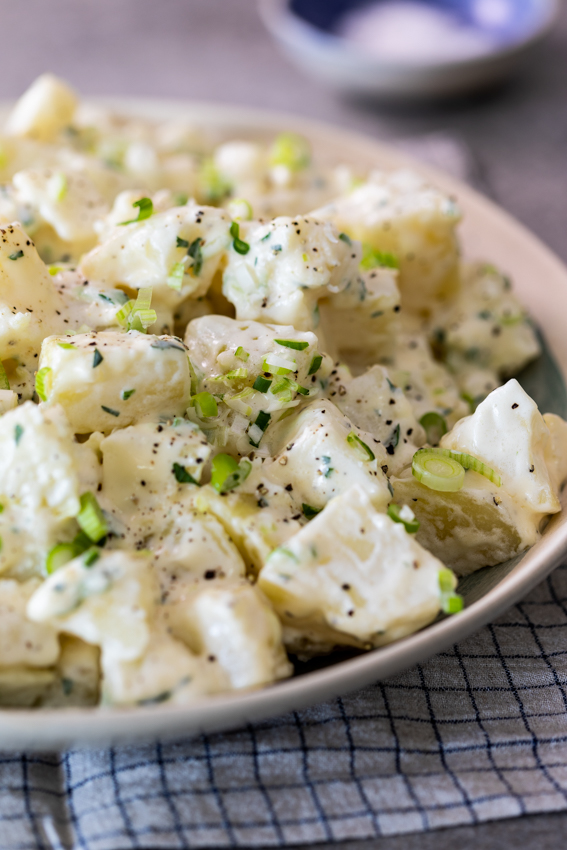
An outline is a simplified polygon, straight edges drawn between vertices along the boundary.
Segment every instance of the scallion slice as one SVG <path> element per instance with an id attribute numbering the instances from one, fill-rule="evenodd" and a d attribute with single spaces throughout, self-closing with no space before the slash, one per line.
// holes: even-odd
<path id="1" fill-rule="evenodd" d="M 499 487 L 502 483 L 500 475 L 477 458 L 469 454 L 441 448 L 433 448 L 429 449 L 421 449 L 416 452 L 412 461 L 412 472 L 415 477 L 431 489 L 443 490 L 453 492 L 462 488 L 464 481 L 464 470 L 470 469 L 482 475 Z M 420 469 L 423 465 L 423 459 L 426 454 L 439 462 L 439 475 L 443 476 L 442 468 L 443 462 L 457 464 L 462 470 L 461 476 L 456 467 L 454 475 L 461 478 L 461 484 L 457 487 L 455 483 L 448 487 L 442 486 L 432 486 L 428 481 L 418 477 Z M 428 470 L 433 471 L 435 467 L 433 460 L 427 459 Z M 414 471 L 414 464 L 418 472 Z M 448 465 L 446 469 L 448 475 Z M 436 479 L 432 479 L 433 484 Z"/>
<path id="2" fill-rule="evenodd" d="M 367 244 L 363 244 L 363 250 L 362 259 L 360 263 L 360 268 L 365 271 L 378 267 L 386 267 L 395 269 L 399 269 L 399 262 L 395 255 L 388 252 L 383 252 L 373 248 Z"/>
<path id="3" fill-rule="evenodd" d="M 250 356 L 249 352 L 245 350 L 242 346 L 240 346 L 236 349 L 235 354 L 235 356 L 239 359 L 246 361 L 248 360 Z"/>
<path id="4" fill-rule="evenodd" d="M 197 237 L 190 245 L 188 249 L 188 256 L 194 261 L 191 267 L 191 271 L 194 276 L 199 276 L 202 269 L 203 261 L 202 246 L 205 242 L 201 237 Z"/>
<path id="5" fill-rule="evenodd" d="M 412 473 L 415 478 L 430 489 L 442 492 L 458 492 L 464 484 L 465 468 L 447 452 L 447 456 L 440 455 L 428 449 L 420 449 L 414 454 L 412 462 Z"/>
<path id="6" fill-rule="evenodd" d="M 173 463 L 172 471 L 178 483 L 190 483 L 199 486 L 199 482 L 189 473 L 185 467 L 177 463 Z"/>
<path id="7" fill-rule="evenodd" d="M 73 542 L 56 544 L 48 553 L 45 564 L 45 568 L 48 575 L 50 575 L 80 554 L 77 550 Z"/>
<path id="8" fill-rule="evenodd" d="M 278 344 L 287 348 L 301 351 L 306 349 L 310 344 L 306 341 L 287 340 L 281 339 L 275 339 L 274 341 Z"/>
<path id="9" fill-rule="evenodd" d="M 212 468 L 211 485 L 220 493 L 224 493 L 228 492 L 236 487 L 246 479 L 250 473 L 252 466 L 251 462 L 244 458 L 238 463 L 232 456 L 225 454 L 219 454 L 212 460 Z"/>
<path id="10" fill-rule="evenodd" d="M 367 444 L 362 441 L 354 431 L 351 431 L 347 437 L 347 443 L 352 446 L 365 461 L 371 461 L 375 459 L 375 455 Z"/>
<path id="11" fill-rule="evenodd" d="M 309 376 L 315 374 L 319 369 L 322 363 L 322 357 L 319 353 L 313 357 L 310 365 L 308 373 Z"/>
<path id="12" fill-rule="evenodd" d="M 395 503 L 391 503 L 388 507 L 387 513 L 390 518 L 395 522 L 403 524 L 408 533 L 414 533 L 418 531 L 420 524 L 411 510 L 406 506 L 401 507 Z"/>
<path id="13" fill-rule="evenodd" d="M 441 607 L 445 614 L 452 614 L 460 612 L 464 606 L 464 602 L 463 597 L 454 592 L 457 585 L 457 581 L 456 577 L 452 571 L 446 568 L 440 570 L 438 576 L 439 586 L 441 593 Z"/>
<path id="14" fill-rule="evenodd" d="M 242 198 L 237 198 L 230 200 L 226 207 L 227 211 L 233 220 L 238 221 L 250 221 L 253 217 L 253 210 L 251 204 L 246 200 Z"/>
<path id="15" fill-rule="evenodd" d="M 242 378 L 247 378 L 248 374 L 248 370 L 244 368 L 239 368 L 230 371 L 220 376 L 219 375 L 219 380 L 229 379 L 227 380 Z"/>
<path id="16" fill-rule="evenodd" d="M 179 262 L 174 264 L 166 280 L 168 286 L 176 291 L 180 291 L 183 284 L 183 279 L 186 270 L 185 263 Z"/>
<path id="17" fill-rule="evenodd" d="M 319 509 L 302 502 L 302 511 L 304 515 L 308 520 L 314 517 L 319 513 L 320 513 L 322 509 Z"/>
<path id="18" fill-rule="evenodd" d="M 270 152 L 270 164 L 276 166 L 284 166 L 291 171 L 295 172 L 303 170 L 310 164 L 311 158 L 311 151 L 309 143 L 305 137 L 291 132 L 286 132 L 278 135 L 275 140 Z"/>
<path id="19" fill-rule="evenodd" d="M 262 393 L 267 392 L 272 384 L 272 380 L 266 378 L 262 376 L 258 376 L 255 380 L 252 388 Z"/>
<path id="20" fill-rule="evenodd" d="M 437 446 L 442 436 L 447 433 L 447 424 L 445 419 L 438 413 L 434 411 L 430 411 L 423 415 L 419 421 L 426 433 L 427 442 L 432 446 Z"/>
<path id="21" fill-rule="evenodd" d="M 136 218 L 120 223 L 119 226 L 123 226 L 143 221 L 149 218 L 153 213 L 153 203 L 151 199 L 146 197 L 144 197 L 134 202 L 132 206 L 138 209 L 138 213 Z"/>
<path id="22" fill-rule="evenodd" d="M 93 493 L 88 491 L 80 496 L 80 510 L 77 516 L 77 521 L 80 527 L 92 542 L 96 543 L 106 536 L 108 529 L 107 522 L 97 501 Z"/>
<path id="23" fill-rule="evenodd" d="M 218 408 L 216 400 L 211 393 L 205 391 L 195 395 L 193 399 L 197 413 L 200 418 L 210 418 L 218 416 Z"/>
<path id="24" fill-rule="evenodd" d="M 242 255 L 246 255 L 250 249 L 250 245 L 246 242 L 240 239 L 239 232 L 240 234 L 240 226 L 237 221 L 233 221 L 230 228 L 230 234 L 233 238 L 233 247 L 236 252 Z"/>
<path id="25" fill-rule="evenodd" d="M 10 386 L 8 377 L 4 367 L 0 360 L 0 389 L 5 390 L 10 390 Z"/>
<path id="26" fill-rule="evenodd" d="M 262 369 L 264 371 L 276 375 L 284 375 L 295 371 L 296 367 L 295 360 L 289 360 L 274 353 L 268 353 L 263 360 Z"/>
<path id="27" fill-rule="evenodd" d="M 53 379 L 52 374 L 52 369 L 49 367 L 44 367 L 36 373 L 35 384 L 35 389 L 41 401 L 46 402 L 51 391 Z"/>

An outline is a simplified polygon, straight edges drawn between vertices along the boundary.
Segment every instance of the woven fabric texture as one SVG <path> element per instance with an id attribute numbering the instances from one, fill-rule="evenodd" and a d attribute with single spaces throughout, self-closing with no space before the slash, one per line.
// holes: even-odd
<path id="1" fill-rule="evenodd" d="M 5 756 L 0 759 L 0 850 L 114 850 L 146 848 L 265 846 L 336 841 L 423 830 L 567 808 L 567 566 L 563 566 L 504 616 L 463 643 L 396 678 L 325 704 L 227 734 L 210 735 L 179 743 L 94 751 L 75 751 L 53 756 Z"/>

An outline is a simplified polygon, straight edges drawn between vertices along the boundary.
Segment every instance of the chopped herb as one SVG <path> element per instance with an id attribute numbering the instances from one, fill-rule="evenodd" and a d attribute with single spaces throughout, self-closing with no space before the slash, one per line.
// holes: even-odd
<path id="1" fill-rule="evenodd" d="M 198 483 L 194 477 L 189 473 L 185 467 L 177 463 L 173 463 L 172 471 L 176 479 L 180 483 L 190 483 L 198 486 Z"/>
<path id="2" fill-rule="evenodd" d="M 275 254 L 281 253 L 283 249 L 281 244 L 277 244 L 272 246 L 272 252 Z M 265 236 L 264 239 L 266 238 Z"/>
<path id="3" fill-rule="evenodd" d="M 255 421 L 255 425 L 259 427 L 263 431 L 265 431 L 271 419 L 271 414 L 260 410 Z"/>
<path id="4" fill-rule="evenodd" d="M 258 391 L 264 393 L 268 391 L 272 383 L 272 381 L 261 376 L 258 376 L 254 382 L 253 389 Z"/>
<path id="5" fill-rule="evenodd" d="M 205 391 L 195 395 L 193 400 L 198 414 L 201 418 L 207 418 L 216 417 L 218 414 L 218 408 L 216 400 L 211 393 Z"/>
<path id="6" fill-rule="evenodd" d="M 308 375 L 312 375 L 316 373 L 319 369 L 322 363 L 322 357 L 319 353 L 313 357 L 309 368 Z"/>
<path id="7" fill-rule="evenodd" d="M 121 393 L 121 399 L 124 400 L 128 400 L 136 391 L 136 389 L 131 389 L 127 390 L 123 390 Z"/>
<path id="8" fill-rule="evenodd" d="M 293 172 L 301 171 L 309 165 L 311 160 L 311 152 L 310 145 L 306 138 L 298 134 L 291 132 L 285 132 L 277 136 L 272 146 L 270 153 L 270 164 L 274 166 L 282 165 Z"/>
<path id="9" fill-rule="evenodd" d="M 341 231 L 338 238 L 350 246 L 352 245 L 352 242 L 350 238 L 346 233 L 342 232 Z"/>
<path id="10" fill-rule="evenodd" d="M 301 351 L 306 349 L 310 344 L 306 341 L 300 341 L 280 339 L 273 340 L 278 344 L 287 348 Z"/>
<path id="11" fill-rule="evenodd" d="M 168 286 L 177 291 L 181 290 L 183 283 L 183 278 L 186 271 L 184 263 L 175 263 L 173 266 L 166 280 Z"/>
<path id="12" fill-rule="evenodd" d="M 176 247 L 181 248 L 189 248 L 189 243 L 188 241 L 177 236 L 176 241 Z"/>
<path id="13" fill-rule="evenodd" d="M 211 483 L 216 490 L 220 493 L 226 493 L 238 486 L 248 477 L 252 468 L 251 462 L 245 458 L 240 459 L 242 460 L 238 464 L 234 458 L 226 454 L 220 454 L 215 456 L 212 462 L 212 470 Z"/>
<path id="14" fill-rule="evenodd" d="M 35 384 L 35 389 L 41 401 L 46 402 L 52 386 L 52 369 L 49 367 L 44 367 L 36 373 Z"/>
<path id="15" fill-rule="evenodd" d="M 248 361 L 250 354 L 241 346 L 240 346 L 236 349 L 235 354 L 235 356 L 240 359 L 244 361 Z"/>
<path id="16" fill-rule="evenodd" d="M 354 431 L 351 431 L 347 437 L 347 441 L 353 448 L 357 449 L 358 453 L 364 456 L 363 459 L 366 461 L 371 461 L 375 459 L 375 455 L 366 443 L 365 443 L 358 437 Z"/>
<path id="17" fill-rule="evenodd" d="M 92 368 L 95 368 L 99 366 L 102 361 L 103 363 L 103 357 L 98 349 L 99 348 L 95 348 L 93 358 L 93 364 Z"/>
<path id="18" fill-rule="evenodd" d="M 369 270 L 378 267 L 386 267 L 395 269 L 399 269 L 399 262 L 395 255 L 388 252 L 383 252 L 373 248 L 367 244 L 363 244 L 363 252 L 362 259 L 360 263 L 360 268 L 364 270 Z"/>
<path id="19" fill-rule="evenodd" d="M 230 371 L 218 377 L 219 380 L 227 379 L 229 380 L 243 378 L 247 378 L 248 374 L 248 370 L 244 368 L 239 368 Z"/>
<path id="20" fill-rule="evenodd" d="M 99 560 L 100 554 L 96 548 L 92 546 L 92 548 L 88 550 L 84 556 L 83 562 L 85 567 L 91 567 L 95 562 Z"/>
<path id="21" fill-rule="evenodd" d="M 308 519 L 310 519 L 317 515 L 323 509 L 318 509 L 307 504 L 302 502 L 302 509 L 304 516 Z"/>
<path id="22" fill-rule="evenodd" d="M 80 553 L 73 542 L 57 544 L 53 546 L 47 555 L 45 565 L 46 573 L 50 575 L 60 568 L 66 563 L 75 558 Z M 89 544 L 90 547 L 90 539 Z"/>
<path id="23" fill-rule="evenodd" d="M 74 345 L 70 343 L 64 343 L 60 342 L 57 345 L 63 349 L 70 350 L 76 349 Z"/>
<path id="24" fill-rule="evenodd" d="M 138 209 L 138 213 L 136 218 L 123 222 L 119 223 L 119 226 L 123 226 L 142 221 L 148 219 L 153 213 L 153 203 L 151 199 L 146 197 L 144 197 L 134 202 L 132 206 Z"/>
<path id="25" fill-rule="evenodd" d="M 120 412 L 106 406 L 102 405 L 101 404 L 101 408 L 106 412 L 111 415 L 117 418 L 120 414 Z"/>
<path id="26" fill-rule="evenodd" d="M 384 447 L 389 455 L 393 455 L 396 448 L 399 442 L 400 432 L 400 425 L 399 422 L 392 432 L 388 440 L 384 443 Z"/>
<path id="27" fill-rule="evenodd" d="M 240 226 L 237 221 L 233 221 L 230 228 L 230 234 L 233 238 L 233 246 L 235 251 L 240 254 L 244 255 L 248 253 L 250 249 L 250 245 L 246 242 L 240 239 L 239 235 L 240 231 Z"/>
<path id="28" fill-rule="evenodd" d="M 23 250 L 19 250 L 9 255 L 9 259 L 13 261 L 15 261 L 24 256 L 24 254 Z"/>
<path id="29" fill-rule="evenodd" d="M 204 241 L 201 237 L 197 237 L 190 245 L 188 249 L 188 256 L 192 258 L 194 262 L 191 269 L 194 276 L 199 276 L 202 269 L 203 262 L 202 247 Z"/>
<path id="30" fill-rule="evenodd" d="M 108 534 L 108 528 L 106 520 L 96 498 L 92 492 L 88 491 L 81 495 L 80 500 L 80 509 L 76 519 L 81 529 L 92 542 L 97 543 Z"/>
<path id="31" fill-rule="evenodd" d="M 406 506 L 402 507 L 392 502 L 388 507 L 387 511 L 388 515 L 394 522 L 403 524 L 408 533 L 415 533 L 418 531 L 420 524 L 411 510 Z"/>
<path id="32" fill-rule="evenodd" d="M 14 431 L 14 437 L 16 446 L 18 445 L 24 432 L 24 428 L 19 424 L 16 424 Z"/>

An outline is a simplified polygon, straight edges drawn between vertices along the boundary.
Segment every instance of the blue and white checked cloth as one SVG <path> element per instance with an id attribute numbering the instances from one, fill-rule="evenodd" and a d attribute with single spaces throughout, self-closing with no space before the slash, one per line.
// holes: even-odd
<path id="1" fill-rule="evenodd" d="M 523 813 L 567 810 L 567 569 L 565 565 L 499 620 L 471 638 L 401 676 L 315 708 L 251 726 L 234 733 L 210 735 L 179 743 L 49 755 L 0 757 L 0 850 L 113 850 L 286 845 L 371 837 L 516 816 Z"/>

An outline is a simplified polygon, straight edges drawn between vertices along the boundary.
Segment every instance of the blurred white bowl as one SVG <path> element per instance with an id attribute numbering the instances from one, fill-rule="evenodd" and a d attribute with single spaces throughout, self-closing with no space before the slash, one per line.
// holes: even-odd
<path id="1" fill-rule="evenodd" d="M 395 0 L 284 0 L 259 0 L 260 13 L 269 31 L 293 61 L 309 73 L 343 91 L 398 100 L 440 97 L 448 97 L 495 84 L 510 75 L 551 28 L 559 10 L 559 0 L 416 0 L 442 22 L 445 15 L 454 13 L 463 20 L 466 28 L 461 34 L 479 33 L 485 40 L 475 52 L 474 47 L 468 54 L 463 42 L 464 55 L 459 57 L 455 38 L 452 51 L 450 37 L 444 45 L 439 33 L 439 56 L 420 48 L 412 55 L 401 34 L 398 57 L 390 45 L 381 57 L 378 46 L 372 49 L 372 37 L 368 29 L 373 25 L 368 18 L 357 23 L 358 37 L 348 38 L 339 33 L 348 31 L 346 15 L 355 11 L 366 14 L 387 3 L 391 12 L 395 5 Z M 408 18 L 410 6 L 416 7 L 416 2 L 405 5 L 406 22 L 413 23 L 413 37 L 415 41 L 417 21 Z M 381 23 L 387 23 L 382 8 Z M 409 27 L 404 32 L 410 38 Z"/>

